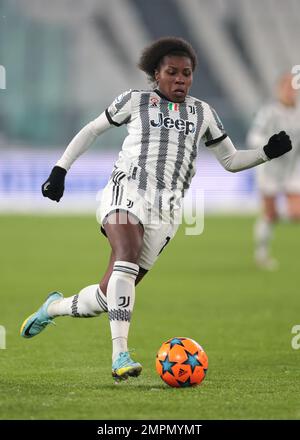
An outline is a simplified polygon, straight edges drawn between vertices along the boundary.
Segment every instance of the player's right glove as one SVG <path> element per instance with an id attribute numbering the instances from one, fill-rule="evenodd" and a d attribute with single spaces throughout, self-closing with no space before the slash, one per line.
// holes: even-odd
<path id="1" fill-rule="evenodd" d="M 269 159 L 277 158 L 278 157 L 284 154 L 292 149 L 292 144 L 290 138 L 286 133 L 285 131 L 281 131 L 280 133 L 272 135 L 269 140 L 267 146 L 266 144 L 263 148 L 265 153 Z"/>
<path id="2" fill-rule="evenodd" d="M 48 178 L 42 185 L 42 193 L 44 197 L 47 197 L 52 200 L 59 202 L 59 201 L 63 195 L 64 191 L 64 189 L 65 177 L 67 172 L 65 169 L 58 166 L 54 166 L 49 177 Z"/>

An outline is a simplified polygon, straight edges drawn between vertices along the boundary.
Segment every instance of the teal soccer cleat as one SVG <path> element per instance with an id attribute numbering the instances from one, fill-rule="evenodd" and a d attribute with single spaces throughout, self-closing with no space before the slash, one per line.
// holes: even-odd
<path id="1" fill-rule="evenodd" d="M 60 299 L 63 299 L 63 295 L 58 292 L 53 292 L 48 295 L 46 300 L 43 304 L 38 310 L 38 311 L 28 317 L 23 323 L 20 330 L 20 335 L 26 338 L 31 338 L 37 335 L 46 328 L 47 324 L 53 323 L 53 318 L 50 318 L 47 312 L 48 306 L 53 302 Z"/>
<path id="2" fill-rule="evenodd" d="M 139 376 L 142 370 L 142 365 L 139 363 L 133 361 L 130 357 L 129 352 L 121 352 L 117 358 L 113 363 L 112 368 L 112 375 L 115 380 L 119 381 L 128 379 L 128 377 L 135 377 Z"/>

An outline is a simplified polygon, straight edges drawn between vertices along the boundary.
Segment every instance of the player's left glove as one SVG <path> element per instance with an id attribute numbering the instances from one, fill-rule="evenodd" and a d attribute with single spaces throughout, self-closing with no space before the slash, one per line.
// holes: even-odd
<path id="1" fill-rule="evenodd" d="M 58 166 L 54 166 L 49 177 L 48 178 L 42 185 L 42 193 L 44 197 L 48 197 L 52 200 L 59 202 L 59 201 L 63 195 L 64 191 L 64 186 L 65 178 L 67 171 L 63 168 Z"/>
<path id="2" fill-rule="evenodd" d="M 263 148 L 265 153 L 269 159 L 271 159 L 279 157 L 292 149 L 292 144 L 290 138 L 286 133 L 285 131 L 281 131 L 280 133 L 272 135 L 269 140 L 267 146 L 266 144 Z"/>

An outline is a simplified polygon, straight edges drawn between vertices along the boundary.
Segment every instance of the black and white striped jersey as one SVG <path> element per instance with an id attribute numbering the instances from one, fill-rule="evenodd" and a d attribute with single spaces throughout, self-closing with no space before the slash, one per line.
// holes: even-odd
<path id="1" fill-rule="evenodd" d="M 157 90 L 148 91 L 130 90 L 120 95 L 106 110 L 106 116 L 110 123 L 116 126 L 126 125 L 129 134 L 124 141 L 115 167 L 128 172 L 128 163 L 138 179 L 138 188 L 145 191 L 154 186 L 158 190 L 167 190 L 182 197 L 190 185 L 191 180 L 195 173 L 195 165 L 199 144 L 201 139 L 209 146 L 221 141 L 227 136 L 216 112 L 205 102 L 188 95 L 183 103 L 175 103 L 171 102 Z"/>

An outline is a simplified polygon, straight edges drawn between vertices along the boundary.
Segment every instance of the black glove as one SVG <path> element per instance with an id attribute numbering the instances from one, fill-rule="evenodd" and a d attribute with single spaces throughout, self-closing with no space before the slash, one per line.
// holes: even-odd
<path id="1" fill-rule="evenodd" d="M 67 172 L 65 169 L 58 166 L 54 166 L 49 177 L 48 178 L 42 185 L 42 193 L 44 197 L 47 197 L 52 200 L 59 202 L 59 201 L 63 195 L 64 191 L 64 187 L 65 177 Z"/>
<path id="2" fill-rule="evenodd" d="M 286 133 L 285 131 L 281 131 L 280 133 L 272 135 L 269 140 L 267 146 L 266 144 L 263 148 L 265 153 L 269 159 L 277 158 L 278 157 L 284 154 L 292 149 L 292 146 L 290 138 Z"/>

